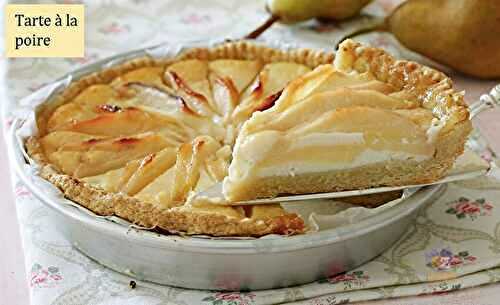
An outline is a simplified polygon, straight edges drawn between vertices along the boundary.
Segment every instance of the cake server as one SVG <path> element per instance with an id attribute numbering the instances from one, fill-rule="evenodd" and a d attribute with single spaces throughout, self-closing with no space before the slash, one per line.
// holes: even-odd
<path id="1" fill-rule="evenodd" d="M 224 200 L 222 189 L 222 183 L 218 183 L 203 191 L 193 195 L 193 197 L 201 197 L 209 199 L 213 203 L 225 205 L 244 205 L 267 204 L 294 201 L 321 199 L 330 199 L 381 193 L 411 188 L 415 188 L 452 182 L 469 179 L 485 175 L 489 170 L 489 164 L 481 159 L 476 155 L 470 151 L 465 151 L 464 156 L 470 158 L 475 159 L 476 167 L 457 170 L 456 168 L 451 170 L 447 176 L 437 181 L 430 183 L 389 187 L 378 187 L 366 189 L 335 192 L 307 194 L 287 195 L 279 196 L 271 198 L 262 198 L 244 201 L 234 202 L 229 203 Z M 471 119 L 485 110 L 500 106 L 500 84 L 491 89 L 490 93 L 482 95 L 478 101 L 470 105 L 469 109 Z"/>
<path id="2" fill-rule="evenodd" d="M 198 197 L 210 198 L 212 203 L 224 205 L 246 205 L 267 204 L 309 200 L 322 199 L 332 199 L 355 196 L 374 194 L 406 189 L 411 188 L 415 188 L 452 182 L 470 179 L 484 175 L 488 172 L 489 168 L 451 175 L 437 181 L 431 183 L 410 185 L 387 187 L 379 187 L 366 189 L 324 193 L 304 194 L 279 196 L 271 198 L 262 198 L 250 200 L 234 202 L 229 203 L 223 200 L 222 183 L 218 183 L 207 189 L 194 195 L 194 196 Z"/>

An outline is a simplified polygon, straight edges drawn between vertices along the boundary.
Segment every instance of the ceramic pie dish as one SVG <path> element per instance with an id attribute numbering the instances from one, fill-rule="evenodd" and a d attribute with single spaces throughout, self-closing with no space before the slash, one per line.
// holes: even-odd
<path id="1" fill-rule="evenodd" d="M 308 229 L 299 215 L 284 210 L 279 204 L 247 206 L 222 206 L 203 201 L 189 202 L 190 194 L 207 188 L 224 180 L 229 200 L 274 195 L 278 192 L 294 193 L 363 188 L 373 186 L 423 183 L 440 178 L 463 150 L 464 143 L 471 126 L 462 95 L 453 91 L 451 81 L 441 73 L 414 63 L 395 60 L 383 51 L 348 41 L 343 44 L 335 61 L 332 53 L 307 49 L 283 50 L 243 41 L 187 49 L 174 56 L 159 58 L 145 57 L 131 59 L 74 80 L 36 110 L 37 135 L 29 137 L 25 144 L 29 155 L 40 167 L 39 174 L 62 191 L 67 198 L 102 216 L 115 215 L 142 227 L 157 228 L 171 233 L 198 234 L 217 236 L 263 236 L 269 234 L 302 234 Z M 276 174 L 273 167 L 276 160 L 282 165 L 302 163 L 307 171 L 329 164 L 340 165 L 341 172 L 315 174 L 304 178 L 294 173 Z M 286 134 L 286 130 L 298 131 L 297 136 L 284 135 L 277 138 L 288 139 L 277 145 L 252 133 L 257 130 L 269 135 L 268 128 Z M 249 175 L 260 170 L 257 158 L 265 160 L 270 167 L 271 176 Z M 345 164 L 358 164 L 356 155 L 361 155 L 365 166 L 343 168 Z M 306 138 L 308 154 L 301 145 L 296 152 L 289 143 L 300 144 Z M 308 122 L 323 111 L 330 117 Z M 287 154 L 280 153 L 280 148 L 287 148 Z"/>

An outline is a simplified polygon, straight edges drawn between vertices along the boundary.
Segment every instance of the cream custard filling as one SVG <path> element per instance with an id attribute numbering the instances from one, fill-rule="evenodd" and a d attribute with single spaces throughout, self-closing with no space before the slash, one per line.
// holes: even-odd
<path id="1" fill-rule="evenodd" d="M 368 149 L 359 154 L 352 162 L 333 162 L 315 161 L 313 160 L 305 164 L 302 162 L 293 161 L 273 166 L 263 166 L 258 171 L 257 177 L 288 176 L 294 176 L 299 174 L 324 172 L 328 171 L 359 167 L 366 165 L 373 164 L 381 162 L 397 160 L 412 160 L 418 162 L 420 162 L 430 158 L 431 156 L 419 154 L 415 154 L 399 151 L 388 151 L 386 150 L 380 151 Z"/>
<path id="2" fill-rule="evenodd" d="M 346 153 L 341 153 L 337 161 L 334 153 L 331 158 L 321 158 L 321 153 L 317 155 L 312 151 L 308 157 L 289 159 L 285 153 L 279 162 L 265 162 L 261 166 L 256 161 L 260 158 L 245 158 L 240 155 L 240 158 L 234 159 L 229 169 L 229 175 L 223 180 L 223 193 L 225 197 L 230 200 L 233 198 L 234 192 L 238 192 L 246 186 L 261 178 L 276 177 L 293 177 L 298 175 L 327 172 L 331 171 L 340 170 L 351 169 L 368 165 L 392 161 L 408 161 L 421 162 L 432 158 L 432 152 L 418 154 L 405 151 L 386 150 L 358 149 L 358 153 L 351 159 L 349 154 L 346 161 Z M 330 151 L 335 151 L 343 146 L 329 143 L 321 147 Z M 351 137 L 357 139 L 358 134 Z M 259 157 L 265 159 L 265 154 Z M 352 138 L 347 134 L 345 138 Z"/>
<path id="3" fill-rule="evenodd" d="M 432 157 L 434 153 L 434 145 L 426 143 L 420 143 L 414 139 L 403 137 L 390 141 L 378 138 L 371 138 L 360 132 L 340 132 L 324 133 L 316 132 L 297 137 L 278 131 L 264 131 L 249 136 L 244 140 L 236 144 L 226 183 L 247 179 L 272 176 L 292 176 L 298 174 L 352 168 L 392 160 L 412 160 L 419 162 Z M 278 146 L 280 149 L 279 154 L 273 155 Z"/>

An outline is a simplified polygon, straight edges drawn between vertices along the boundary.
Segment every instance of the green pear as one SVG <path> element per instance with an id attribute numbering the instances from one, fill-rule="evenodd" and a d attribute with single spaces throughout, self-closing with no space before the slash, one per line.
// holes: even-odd
<path id="1" fill-rule="evenodd" d="M 354 16 L 358 14 L 362 8 L 373 0 L 267 0 L 267 8 L 272 15 L 279 17 L 279 21 L 286 23 L 293 23 L 303 21 L 314 18 L 321 18 L 335 20 L 343 20 Z"/>
<path id="2" fill-rule="evenodd" d="M 472 76 L 483 78 L 500 78 L 500 0 L 408 0 L 398 7 L 386 20 L 386 26 L 388 31 L 392 32 L 403 45 L 438 62 L 449 66 L 456 70 Z"/>

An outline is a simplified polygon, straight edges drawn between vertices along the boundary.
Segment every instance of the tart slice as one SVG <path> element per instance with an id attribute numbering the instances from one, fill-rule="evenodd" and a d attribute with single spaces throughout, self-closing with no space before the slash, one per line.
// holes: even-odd
<path id="1" fill-rule="evenodd" d="M 463 151 L 465 142 L 471 128 L 467 107 L 463 100 L 463 95 L 453 90 L 451 80 L 441 73 L 415 63 L 396 60 L 382 50 L 369 47 L 347 40 L 341 44 L 333 65 L 321 66 L 291 82 L 285 89 L 273 107 L 265 111 L 256 113 L 244 123 L 235 144 L 228 177 L 224 180 L 223 191 L 226 198 L 231 201 L 275 196 L 279 194 L 296 194 L 339 191 L 384 186 L 407 185 L 432 182 L 441 178 Z"/>

